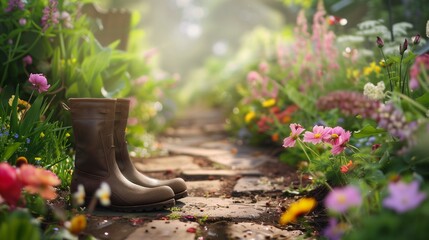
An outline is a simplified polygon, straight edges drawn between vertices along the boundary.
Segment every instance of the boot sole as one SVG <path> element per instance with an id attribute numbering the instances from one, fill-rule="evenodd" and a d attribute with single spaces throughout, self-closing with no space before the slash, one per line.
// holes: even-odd
<path id="1" fill-rule="evenodd" d="M 176 193 L 174 197 L 174 199 L 177 199 L 175 200 L 186 197 L 188 196 L 188 193 L 186 189 L 185 191 L 179 192 L 181 193 Z"/>
<path id="2" fill-rule="evenodd" d="M 175 205 L 175 201 L 174 199 L 170 199 L 165 201 L 151 204 L 140 205 L 132 206 L 126 206 L 110 205 L 106 207 L 104 208 L 106 208 L 117 211 L 124 212 L 141 212 L 156 211 L 165 210 L 165 209 L 173 207 Z"/>

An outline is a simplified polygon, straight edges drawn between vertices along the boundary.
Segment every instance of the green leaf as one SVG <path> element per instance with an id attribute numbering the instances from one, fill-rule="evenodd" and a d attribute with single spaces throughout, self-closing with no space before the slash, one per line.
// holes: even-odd
<path id="1" fill-rule="evenodd" d="M 429 107 L 429 92 L 426 92 L 426 93 L 419 97 L 415 99 L 417 102 L 426 107 Z"/>
<path id="2" fill-rule="evenodd" d="M 371 125 L 366 125 L 360 130 L 354 132 L 353 137 L 358 138 L 362 138 L 377 135 L 375 134 L 385 133 L 386 131 L 386 130 L 378 128 L 376 128 Z"/>
<path id="3" fill-rule="evenodd" d="M 300 109 L 312 116 L 315 116 L 317 112 L 315 108 L 315 106 L 314 101 L 307 96 L 301 93 L 295 88 L 291 86 L 287 86 L 282 89 L 289 98 L 293 102 L 300 107 Z"/>
<path id="4" fill-rule="evenodd" d="M 102 51 L 94 55 L 85 58 L 82 64 L 82 71 L 83 79 L 85 80 L 86 84 L 90 86 L 94 84 L 94 83 L 102 72 L 107 69 L 110 63 L 111 50 L 109 49 L 103 49 Z"/>
<path id="5" fill-rule="evenodd" d="M 5 150 L 2 154 L 1 159 L 1 161 L 5 161 L 9 160 L 9 159 L 18 149 L 22 143 L 20 142 L 16 142 L 12 144 L 10 144 L 8 145 Z"/>
<path id="6" fill-rule="evenodd" d="M 4 220 L 0 226 L 0 239 L 28 239 L 37 240 L 41 239 L 41 234 L 39 226 L 35 223 L 37 223 L 31 216 L 28 211 L 22 210 L 16 210 L 7 215 L 8 216 Z"/>

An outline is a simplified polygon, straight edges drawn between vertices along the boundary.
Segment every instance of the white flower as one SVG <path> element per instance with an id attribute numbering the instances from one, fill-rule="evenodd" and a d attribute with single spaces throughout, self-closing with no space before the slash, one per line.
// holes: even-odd
<path id="1" fill-rule="evenodd" d="M 96 196 L 99 198 L 100 202 L 103 206 L 107 206 L 110 205 L 110 198 L 111 192 L 110 187 L 106 182 L 102 182 L 100 187 L 96 192 Z"/>
<path id="2" fill-rule="evenodd" d="M 385 88 L 384 82 L 381 81 L 377 83 L 377 86 L 371 83 L 370 82 L 365 84 L 363 94 L 369 98 L 372 99 L 376 100 L 380 100 L 384 98 L 385 96 L 384 92 Z"/>
<path id="3" fill-rule="evenodd" d="M 78 187 L 77 192 L 73 193 L 73 197 L 76 204 L 79 206 L 83 205 L 85 201 L 85 193 L 84 186 L 81 184 L 79 184 Z"/>

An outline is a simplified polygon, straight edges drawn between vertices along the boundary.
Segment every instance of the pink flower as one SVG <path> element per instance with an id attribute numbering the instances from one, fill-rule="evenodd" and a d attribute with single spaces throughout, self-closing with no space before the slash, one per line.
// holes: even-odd
<path id="1" fill-rule="evenodd" d="M 34 88 L 38 90 L 39 93 L 45 92 L 48 91 L 48 90 L 50 86 L 47 81 L 46 77 L 42 74 L 30 74 L 29 79 L 28 81 L 32 84 Z"/>
<path id="2" fill-rule="evenodd" d="M 31 65 L 33 61 L 31 56 L 29 55 L 25 55 L 27 56 L 23 57 L 22 62 L 23 60 L 24 66 L 26 66 Z"/>
<path id="3" fill-rule="evenodd" d="M 349 142 L 351 136 L 351 132 L 347 131 L 340 135 L 338 139 L 339 139 L 338 143 L 332 147 L 331 152 L 332 154 L 337 155 L 344 151 L 346 147 L 348 142 Z"/>
<path id="4" fill-rule="evenodd" d="M 27 21 L 25 18 L 20 18 L 19 20 L 19 24 L 22 26 L 26 25 Z"/>
<path id="5" fill-rule="evenodd" d="M 55 25 L 59 23 L 59 15 L 57 7 L 58 3 L 58 1 L 56 0 L 49 0 L 49 4 L 43 10 L 43 15 L 41 20 L 41 24 L 43 28 L 44 32 L 48 27 Z"/>
<path id="6" fill-rule="evenodd" d="M 4 199 L 4 201 L 12 207 L 16 206 L 19 200 L 21 193 L 22 186 L 17 176 L 16 169 L 8 164 L 9 163 L 0 163 L 0 198 Z"/>
<path id="7" fill-rule="evenodd" d="M 34 167 L 34 166 L 29 164 L 25 164 L 20 167 L 18 172 L 20 180 L 25 185 L 24 189 L 31 194 L 39 194 L 43 198 L 48 200 L 52 200 L 56 198 L 56 191 L 54 187 L 60 184 L 61 182 L 55 174 L 48 170 L 41 168 Z"/>
<path id="8" fill-rule="evenodd" d="M 426 194 L 419 191 L 419 184 L 416 180 L 408 184 L 400 181 L 398 182 L 394 182 L 390 183 L 388 187 L 389 191 L 389 196 L 383 200 L 383 205 L 386 207 L 394 210 L 399 213 L 402 213 L 411 210 L 415 208 L 426 198 Z"/>
<path id="9" fill-rule="evenodd" d="M 248 82 L 250 83 L 254 82 L 258 82 L 261 81 L 262 78 L 259 73 L 255 71 L 252 71 L 248 73 L 247 78 Z"/>
<path id="10" fill-rule="evenodd" d="M 340 140 L 340 136 L 345 133 L 345 131 L 342 127 L 336 126 L 338 127 L 330 128 L 328 127 L 326 128 L 328 132 L 327 133 L 325 136 L 324 141 L 332 144 L 333 145 L 338 145 L 338 144 Z"/>
<path id="11" fill-rule="evenodd" d="M 283 143 L 283 147 L 294 147 L 296 141 L 301 133 L 305 130 L 300 124 L 292 123 L 290 126 L 291 132 L 289 137 L 285 138 Z"/>
<path id="12" fill-rule="evenodd" d="M 322 140 L 328 136 L 330 128 L 327 129 L 323 126 L 319 126 L 317 125 L 313 127 L 313 132 L 307 131 L 304 133 L 304 137 L 303 141 L 306 142 L 310 142 L 314 144 L 316 144 L 322 142 Z"/>
<path id="13" fill-rule="evenodd" d="M 325 204 L 326 208 L 334 212 L 340 213 L 344 213 L 345 212 L 350 208 L 355 206 L 359 206 L 362 202 L 361 194 L 360 193 L 359 189 L 353 186 L 345 186 L 347 187 L 333 189 L 327 196 L 325 199 Z"/>

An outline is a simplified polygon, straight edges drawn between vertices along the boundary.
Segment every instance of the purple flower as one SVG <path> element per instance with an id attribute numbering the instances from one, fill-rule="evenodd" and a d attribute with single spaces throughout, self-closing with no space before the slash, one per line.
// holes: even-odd
<path id="1" fill-rule="evenodd" d="M 59 19 L 58 21 L 59 16 L 58 9 L 57 10 L 58 1 L 56 0 L 49 0 L 49 4 L 43 10 L 43 15 L 41 20 L 41 24 L 43 28 L 44 31 L 49 27 L 59 23 Z"/>
<path id="2" fill-rule="evenodd" d="M 27 21 L 25 18 L 20 18 L 19 20 L 19 24 L 22 26 L 26 25 Z"/>
<path id="3" fill-rule="evenodd" d="M 406 50 L 407 50 L 408 46 L 408 41 L 409 40 L 405 39 L 403 45 L 400 45 L 400 55 L 403 55 Z"/>
<path id="4" fill-rule="evenodd" d="M 29 79 L 28 81 L 32 84 L 34 88 L 38 90 L 39 93 L 45 92 L 48 91 L 48 90 L 50 86 L 47 81 L 46 77 L 42 74 L 30 74 Z"/>
<path id="5" fill-rule="evenodd" d="M 343 223 L 338 223 L 337 219 L 333 218 L 331 218 L 330 217 L 328 226 L 324 229 L 323 234 L 325 237 L 331 240 L 340 240 L 342 236 L 346 230 L 347 226 Z"/>
<path id="6" fill-rule="evenodd" d="M 376 42 L 378 47 L 381 48 L 384 46 L 384 42 L 378 35 L 377 38 Z"/>
<path id="7" fill-rule="evenodd" d="M 415 208 L 426 198 L 426 194 L 422 192 L 419 192 L 419 183 L 416 181 L 410 182 L 412 183 L 407 184 L 401 181 L 395 182 L 390 183 L 388 187 L 390 195 L 384 199 L 383 204 L 386 208 L 392 209 L 399 213 L 402 213 Z"/>
<path id="8" fill-rule="evenodd" d="M 361 194 L 360 193 L 359 189 L 353 186 L 345 186 L 347 187 L 340 188 L 336 188 L 331 191 L 325 199 L 325 207 L 334 212 L 343 213 L 349 209 L 350 207 L 359 206 L 362 202 Z"/>
<path id="9" fill-rule="evenodd" d="M 25 5 L 23 4 L 25 3 L 21 1 L 23 0 L 9 0 L 7 8 L 6 7 L 5 12 L 9 12 L 13 11 L 16 7 L 17 8 L 21 10 L 23 10 Z"/>
<path id="10" fill-rule="evenodd" d="M 24 64 L 24 66 L 31 65 L 33 61 L 31 56 L 30 55 L 26 55 L 22 60 Z"/>

